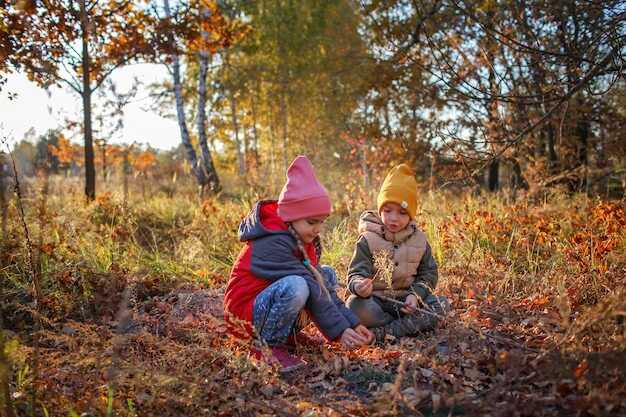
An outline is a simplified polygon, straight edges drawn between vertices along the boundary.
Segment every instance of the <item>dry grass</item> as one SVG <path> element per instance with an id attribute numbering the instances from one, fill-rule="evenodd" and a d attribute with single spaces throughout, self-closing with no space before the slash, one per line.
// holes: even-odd
<path id="1" fill-rule="evenodd" d="M 428 415 L 616 415 L 626 413 L 625 333 L 624 328 L 626 260 L 625 201 L 604 202 L 578 196 L 554 198 L 537 204 L 522 202 L 511 205 L 500 199 L 439 194 L 424 200 L 418 220 L 428 237 L 441 270 L 438 292 L 452 300 L 454 309 L 436 332 L 395 342 L 387 346 L 344 353 L 335 346 L 321 347 L 302 353 L 310 364 L 306 371 L 287 378 L 247 360 L 247 348 L 228 336 L 221 318 L 221 298 L 230 267 L 241 246 L 235 235 L 240 220 L 259 196 L 256 192 L 213 199 L 198 199 L 192 187 L 181 184 L 173 197 L 156 191 L 133 195 L 125 208 L 119 193 L 103 193 L 94 204 L 84 205 L 79 189 L 72 192 L 55 179 L 47 197 L 46 221 L 37 220 L 38 193 L 25 196 L 26 221 L 41 241 L 37 246 L 42 294 L 39 367 L 35 381 L 32 367 L 34 311 L 23 237 L 14 201 L 9 203 L 7 239 L 1 243 L 0 267 L 0 307 L 4 321 L 12 407 L 18 415 L 31 413 L 29 390 L 37 389 L 39 402 L 34 405 L 33 415 L 303 415 L 384 415 L 422 412 Z M 335 215 L 329 220 L 324 237 L 324 260 L 344 275 L 355 243 L 358 213 L 367 207 L 336 198 Z"/>
<path id="2" fill-rule="evenodd" d="M 392 259 L 387 251 L 379 251 L 373 254 L 374 262 L 375 278 L 385 283 L 388 288 L 392 288 L 392 278 L 394 270 L 394 264 Z"/>

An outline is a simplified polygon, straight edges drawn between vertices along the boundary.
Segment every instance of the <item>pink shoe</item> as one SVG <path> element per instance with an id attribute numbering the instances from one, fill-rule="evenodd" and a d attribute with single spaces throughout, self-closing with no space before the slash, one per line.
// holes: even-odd
<path id="1" fill-rule="evenodd" d="M 270 352 L 266 353 L 257 348 L 253 347 L 250 348 L 250 355 L 256 359 L 263 361 L 269 365 L 278 367 L 280 373 L 289 373 L 305 366 L 306 362 L 298 357 L 291 354 L 288 351 L 285 346 L 270 346 Z"/>

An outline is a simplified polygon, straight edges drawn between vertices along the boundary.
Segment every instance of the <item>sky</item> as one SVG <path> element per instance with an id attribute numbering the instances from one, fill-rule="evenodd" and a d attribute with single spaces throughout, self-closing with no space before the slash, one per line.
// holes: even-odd
<path id="1" fill-rule="evenodd" d="M 65 118 L 82 121 L 82 101 L 80 96 L 68 88 L 51 87 L 48 92 L 27 79 L 24 74 L 14 73 L 8 76 L 8 81 L 0 93 L 0 135 L 9 137 L 9 143 L 15 143 L 24 138 L 24 134 L 32 128 L 35 128 L 35 137 L 44 133 L 49 129 L 60 128 L 64 123 Z M 138 142 L 159 149 L 170 149 L 180 144 L 180 134 L 175 120 L 165 118 L 146 108 L 150 104 L 147 91 L 140 89 L 134 101 L 125 107 L 124 128 L 116 137 L 110 139 L 110 143 L 125 143 Z M 137 64 L 121 68 L 112 73 L 111 78 L 116 84 L 119 91 L 127 91 L 130 87 L 135 75 L 146 84 L 166 80 L 169 76 L 165 66 L 152 64 Z M 8 99 L 8 92 L 17 93 L 17 97 L 12 100 Z M 167 113 L 174 114 L 175 108 L 165 109 Z M 82 142 L 82 137 L 73 137 L 73 141 Z M 99 100 L 95 92 L 91 100 Z M 94 114 L 91 121 L 96 127 Z"/>

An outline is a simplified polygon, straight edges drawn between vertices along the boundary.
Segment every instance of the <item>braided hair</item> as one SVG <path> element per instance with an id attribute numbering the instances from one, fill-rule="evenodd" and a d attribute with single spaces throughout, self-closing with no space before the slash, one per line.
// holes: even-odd
<path id="1" fill-rule="evenodd" d="M 330 299 L 330 294 L 325 284 L 325 281 L 321 273 L 316 266 L 312 265 L 304 246 L 304 244 L 296 230 L 293 227 L 291 223 L 288 223 L 288 229 L 290 233 L 296 241 L 298 248 L 302 254 L 304 259 L 302 261 L 305 266 L 311 273 L 319 285 L 323 293 Z M 318 236 L 315 242 L 316 253 L 319 259 L 321 253 L 321 244 Z"/>

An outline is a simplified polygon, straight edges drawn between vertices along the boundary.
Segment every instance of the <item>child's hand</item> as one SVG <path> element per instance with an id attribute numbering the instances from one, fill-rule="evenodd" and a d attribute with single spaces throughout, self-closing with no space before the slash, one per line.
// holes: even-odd
<path id="1" fill-rule="evenodd" d="M 372 279 L 367 278 L 369 279 L 364 279 L 355 284 L 354 290 L 355 288 L 356 293 L 359 297 L 366 298 L 370 296 L 372 292 L 373 288 L 373 284 Z"/>
<path id="2" fill-rule="evenodd" d="M 359 346 L 367 344 L 368 340 L 367 337 L 361 334 L 355 330 L 351 328 L 347 328 L 342 334 L 340 340 L 341 344 L 347 349 L 352 349 Z"/>
<path id="3" fill-rule="evenodd" d="M 417 297 L 413 294 L 409 294 L 406 299 L 404 305 L 401 309 L 402 312 L 406 314 L 410 314 L 414 313 L 417 309 L 418 303 Z"/>
<path id="4" fill-rule="evenodd" d="M 368 328 L 363 325 L 359 325 L 353 329 L 355 330 L 355 331 L 367 339 L 367 340 L 366 344 L 370 344 L 372 343 L 374 339 L 374 335 Z"/>

